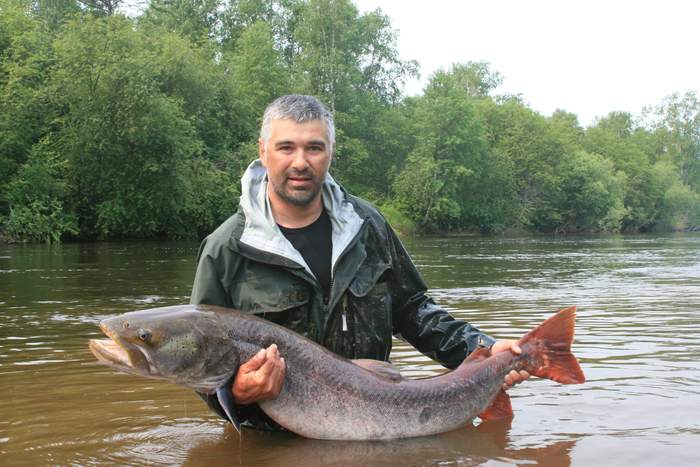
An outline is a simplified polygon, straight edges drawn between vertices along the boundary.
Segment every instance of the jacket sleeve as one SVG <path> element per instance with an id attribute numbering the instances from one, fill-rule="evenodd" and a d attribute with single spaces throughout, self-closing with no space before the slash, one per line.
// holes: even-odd
<path id="1" fill-rule="evenodd" d="M 392 265 L 391 287 L 393 308 L 392 313 L 393 334 L 407 341 L 424 354 L 451 369 L 455 368 L 473 351 L 481 347 L 490 348 L 496 340 L 465 321 L 458 321 L 426 295 L 427 287 L 408 254 L 393 230 L 388 225 L 389 243 Z"/>
<path id="2" fill-rule="evenodd" d="M 224 265 L 220 264 L 228 259 L 216 254 L 208 243 L 208 239 L 204 239 L 200 247 L 197 259 L 197 265 L 194 282 L 190 299 L 190 303 L 195 305 L 204 304 L 226 307 L 232 306 L 230 297 L 223 285 L 222 280 L 222 274 L 220 271 Z"/>

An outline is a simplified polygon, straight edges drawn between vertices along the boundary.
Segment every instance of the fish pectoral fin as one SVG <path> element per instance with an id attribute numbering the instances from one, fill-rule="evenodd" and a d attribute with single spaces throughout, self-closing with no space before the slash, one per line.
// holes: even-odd
<path id="1" fill-rule="evenodd" d="M 351 361 L 352 363 L 378 375 L 396 382 L 404 380 L 404 379 L 397 367 L 389 362 L 370 359 L 355 359 Z"/>
<path id="2" fill-rule="evenodd" d="M 221 387 L 216 391 L 217 399 L 220 405 L 226 414 L 229 420 L 239 433 L 241 425 L 236 415 L 235 406 L 232 393 L 229 385 L 228 384 Z"/>
<path id="3" fill-rule="evenodd" d="M 513 417 L 513 413 L 510 398 L 504 389 L 500 389 L 492 401 L 490 406 L 486 408 L 483 412 L 478 415 L 483 421 L 492 420 L 499 420 L 511 418 Z"/>

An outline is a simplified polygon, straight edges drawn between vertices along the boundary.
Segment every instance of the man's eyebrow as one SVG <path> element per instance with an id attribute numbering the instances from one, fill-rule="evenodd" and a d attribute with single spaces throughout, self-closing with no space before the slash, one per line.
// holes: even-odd
<path id="1" fill-rule="evenodd" d="M 275 147 L 278 147 L 286 145 L 296 145 L 295 141 L 291 140 L 279 140 L 281 141 L 276 141 L 274 144 Z M 324 147 L 327 145 L 326 144 L 325 140 L 314 140 L 316 139 L 308 141 L 307 145 L 319 145 Z"/>

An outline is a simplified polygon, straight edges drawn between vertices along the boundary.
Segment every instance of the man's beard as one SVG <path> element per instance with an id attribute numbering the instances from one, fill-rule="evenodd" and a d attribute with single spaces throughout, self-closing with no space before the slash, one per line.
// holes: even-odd
<path id="1" fill-rule="evenodd" d="M 301 207 L 309 205 L 316 197 L 321 190 L 323 181 L 319 181 L 317 176 L 313 171 L 309 170 L 298 171 L 293 168 L 285 173 L 281 184 L 273 183 L 273 189 L 280 198 L 289 203 Z M 289 178 L 300 178 L 302 177 L 310 179 L 311 185 L 309 189 L 303 189 L 297 190 L 289 187 L 288 182 Z"/>

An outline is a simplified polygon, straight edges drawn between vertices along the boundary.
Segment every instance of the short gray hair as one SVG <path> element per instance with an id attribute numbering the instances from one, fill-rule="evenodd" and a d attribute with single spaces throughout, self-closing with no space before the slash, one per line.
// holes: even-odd
<path id="1" fill-rule="evenodd" d="M 329 143 L 333 145 L 335 141 L 335 129 L 333 116 L 326 106 L 321 103 L 316 97 L 308 95 L 291 94 L 279 97 L 269 104 L 264 113 L 260 133 L 260 138 L 265 142 L 269 141 L 271 130 L 271 124 L 273 119 L 287 119 L 292 120 L 298 123 L 302 123 L 316 120 L 320 120 L 324 122 L 326 127 Z"/>

